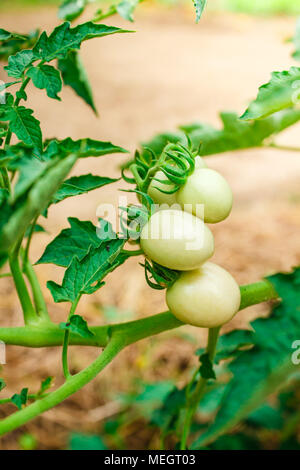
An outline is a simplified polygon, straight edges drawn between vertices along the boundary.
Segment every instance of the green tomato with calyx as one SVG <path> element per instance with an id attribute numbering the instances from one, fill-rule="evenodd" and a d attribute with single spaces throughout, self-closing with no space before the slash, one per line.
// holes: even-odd
<path id="1" fill-rule="evenodd" d="M 141 233 L 140 240 L 141 247 L 147 258 L 161 265 L 170 269 L 183 271 L 192 270 L 198 267 L 213 255 L 214 249 L 214 241 L 212 233 L 202 220 L 187 212 L 171 209 L 158 211 L 152 215 L 147 223 L 143 228 Z"/>
<path id="2" fill-rule="evenodd" d="M 228 217 L 232 209 L 233 197 L 231 189 L 228 183 L 220 173 L 214 170 L 207 168 L 201 168 L 195 170 L 192 175 L 188 177 L 187 181 L 184 186 L 182 186 L 176 194 L 177 201 L 185 210 L 194 214 L 201 218 L 204 218 L 204 221 L 208 223 L 216 223 L 221 221 Z"/>
<path id="3" fill-rule="evenodd" d="M 239 286 L 231 274 L 221 267 L 211 262 L 206 262 L 202 266 L 195 270 L 182 273 L 172 286 L 167 290 L 166 299 L 168 307 L 175 317 L 181 321 L 188 324 L 200 327 L 213 328 L 218 327 L 230 321 L 239 310 L 241 297 Z"/>

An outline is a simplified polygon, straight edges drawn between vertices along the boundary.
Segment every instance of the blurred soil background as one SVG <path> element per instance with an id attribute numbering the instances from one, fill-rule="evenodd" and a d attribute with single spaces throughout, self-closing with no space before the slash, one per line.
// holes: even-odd
<path id="1" fill-rule="evenodd" d="M 175 130 L 176 126 L 198 120 L 219 126 L 218 111 L 231 110 L 242 113 L 250 100 L 255 96 L 259 85 L 268 81 L 271 71 L 289 68 L 293 63 L 290 54 L 292 46 L 284 41 L 294 33 L 295 17 L 285 15 L 257 16 L 208 9 L 199 24 L 195 25 L 192 5 L 169 6 L 146 2 L 136 10 L 134 26 L 116 16 L 105 23 L 134 29 L 136 33 L 109 37 L 86 42 L 82 48 L 82 55 L 92 86 L 99 113 L 99 118 L 68 88 L 63 89 L 61 102 L 48 99 L 44 91 L 32 88 L 28 90 L 28 104 L 42 124 L 44 136 L 63 138 L 70 136 L 74 139 L 88 137 L 111 141 L 133 152 L 140 142 L 148 139 L 158 132 Z M 300 265 L 300 159 L 298 153 L 271 149 L 252 149 L 224 154 L 207 158 L 209 165 L 223 173 L 234 190 L 234 206 L 230 218 L 212 228 L 217 248 L 213 260 L 228 269 L 240 283 L 253 282 L 268 274 Z M 18 449 L 21 434 L 29 432 L 36 437 L 38 449 L 66 449 L 70 431 L 101 433 L 105 419 L 120 411 L 119 394 L 135 391 L 138 383 L 170 380 L 183 386 L 190 375 L 190 366 L 198 361 L 192 352 L 205 343 L 205 332 L 191 327 L 184 327 L 135 344 L 121 353 L 107 369 L 89 385 L 65 402 L 19 430 L 1 439 L 0 449 Z M 92 296 L 84 296 L 77 310 L 92 325 L 138 318 L 165 310 L 164 293 L 151 290 L 147 285 L 137 259 L 132 259 L 107 278 L 107 284 Z M 38 389 L 41 380 L 50 375 L 55 375 L 55 386 L 62 383 L 60 348 L 38 350 L 7 346 L 7 363 L 0 372 L 7 384 L 4 396 L 9 396 L 26 386 L 31 391 Z M 71 198 L 50 208 L 48 220 L 40 220 L 47 229 L 47 234 L 36 234 L 30 254 L 34 262 L 39 258 L 48 242 L 68 225 L 67 216 L 97 222 L 96 209 L 99 204 L 113 202 L 116 206 L 120 193 L 116 190 L 127 186 L 121 182 L 76 198 Z M 49 31 L 58 23 L 55 5 L 23 8 L 18 2 L 4 0 L 0 11 L 2 28 L 24 33 L 38 26 Z M 10 279 L 0 279 L 0 321 L 3 326 L 22 325 L 21 309 Z M 118 165 L 124 161 L 124 156 L 113 155 L 79 161 L 72 174 L 90 173 L 113 177 L 119 177 Z M 68 311 L 68 304 L 54 304 L 45 283 L 49 279 L 61 281 L 63 271 L 51 265 L 39 265 L 37 269 L 53 319 L 57 322 L 65 321 Z M 152 431 L 145 429 L 142 419 L 127 428 L 125 439 L 128 448 L 142 449 L 158 445 Z M 74 373 L 85 366 L 100 352 L 96 349 L 73 347 L 69 355 Z M 269 313 L 267 304 L 243 310 L 224 330 L 247 326 L 250 319 Z M 280 135 L 277 140 L 280 144 L 299 146 L 299 124 Z M 1 406 L 0 417 L 13 411 L 13 406 Z M 1 67 L 0 78 L 6 80 Z M 289 2 L 294 8 L 298 2 Z"/>

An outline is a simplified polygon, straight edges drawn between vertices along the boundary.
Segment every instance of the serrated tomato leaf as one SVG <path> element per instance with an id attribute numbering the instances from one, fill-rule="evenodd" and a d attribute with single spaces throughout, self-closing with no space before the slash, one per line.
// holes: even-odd
<path id="1" fill-rule="evenodd" d="M 53 201 L 55 204 L 67 198 L 83 194 L 93 190 L 118 181 L 118 179 L 111 178 L 107 177 L 103 177 L 95 175 L 89 174 L 84 175 L 75 176 L 65 180 L 55 195 Z"/>
<path id="2" fill-rule="evenodd" d="M 33 116 L 33 110 L 30 109 L 23 106 L 18 106 L 7 104 L 3 104 L 5 105 L 0 105 L 0 118 L 4 121 L 8 121 L 8 125 L 11 132 L 15 134 L 19 139 L 27 145 L 34 147 L 36 147 L 41 150 L 42 148 L 42 134 L 40 126 L 40 122 Z"/>
<path id="3" fill-rule="evenodd" d="M 70 138 L 65 139 L 60 141 L 54 140 L 49 141 L 45 151 L 41 158 L 46 159 L 44 160 L 50 159 L 56 156 L 65 156 L 72 153 L 76 153 L 79 158 L 96 157 L 114 153 L 127 153 L 128 151 L 118 146 L 113 145 L 111 142 L 107 142 L 99 141 L 87 138 L 88 139 L 80 139 L 75 141 Z"/>
<path id="4" fill-rule="evenodd" d="M 222 128 L 218 129 L 206 124 L 196 123 L 189 126 L 181 126 L 181 129 L 185 131 L 189 136 L 195 149 L 200 147 L 199 154 L 203 156 L 224 152 L 261 146 L 268 137 L 277 134 L 300 120 L 300 110 L 289 109 L 277 113 L 267 118 L 257 121 L 249 122 L 241 121 L 236 113 L 230 112 L 224 112 L 220 113 Z"/>
<path id="5" fill-rule="evenodd" d="M 86 71 L 82 62 L 78 51 L 70 51 L 64 59 L 58 59 L 58 67 L 61 72 L 62 77 L 64 85 L 69 86 L 74 90 L 76 94 L 84 100 L 93 110 L 97 115 L 97 110 L 94 102 L 92 90 Z"/>
<path id="6" fill-rule="evenodd" d="M 62 284 L 62 286 L 52 281 L 48 281 L 47 285 L 52 295 L 55 302 L 74 302 L 79 295 L 86 294 L 92 294 L 102 286 L 104 277 L 120 265 L 126 260 L 127 256 L 121 253 L 125 240 L 121 239 L 116 239 L 103 242 L 98 248 L 91 247 L 86 255 L 80 260 L 75 256 L 65 272 Z"/>
<path id="7" fill-rule="evenodd" d="M 64 23 L 55 28 L 49 37 L 46 32 L 43 32 L 40 37 L 33 50 L 34 57 L 37 59 L 48 62 L 55 59 L 65 58 L 69 51 L 79 49 L 82 42 L 97 37 L 101 37 L 118 33 L 130 32 L 119 28 L 91 22 L 87 22 L 79 25 L 71 29 L 69 21 Z"/>
<path id="8" fill-rule="evenodd" d="M 94 333 L 89 330 L 87 323 L 80 315 L 72 315 L 67 323 L 60 323 L 60 328 L 64 330 L 68 330 L 73 333 L 78 335 L 84 338 L 90 338 L 94 336 Z"/>
<path id="9" fill-rule="evenodd" d="M 261 146 L 267 138 L 277 134 L 300 120 L 300 110 L 287 109 L 261 120 L 248 122 L 240 120 L 235 112 L 221 112 L 220 116 L 223 127 L 219 129 L 205 123 L 197 122 L 180 126 L 181 132 L 167 133 L 159 134 L 147 142 L 142 142 L 142 147 L 147 147 L 152 149 L 156 155 L 160 155 L 163 149 L 168 142 L 181 143 L 186 144 L 186 136 L 183 134 L 188 134 L 194 149 L 199 151 L 200 156 L 206 156 L 224 152 Z M 147 151 L 143 150 L 143 155 L 147 156 Z"/>
<path id="10" fill-rule="evenodd" d="M 4 67 L 8 75 L 9 76 L 17 78 L 21 78 L 28 67 L 34 62 L 35 58 L 34 54 L 32 50 L 28 49 L 29 50 L 24 50 L 20 51 L 13 55 L 8 58 L 8 65 Z"/>
<path id="11" fill-rule="evenodd" d="M 41 89 L 45 89 L 48 96 L 49 97 L 57 100 L 61 100 L 57 94 L 61 91 L 62 87 L 62 82 L 59 71 L 52 66 L 48 65 L 40 65 L 42 66 L 34 67 L 32 66 L 27 70 L 26 75 L 31 78 L 33 83 L 37 88 Z"/>
<path id="12" fill-rule="evenodd" d="M 207 431 L 203 434 L 192 444 L 192 448 L 196 449 L 207 444 L 231 429 L 266 401 L 267 397 L 282 386 L 298 371 L 298 367 L 292 361 L 292 343 L 300 338 L 300 267 L 288 274 L 280 273 L 267 278 L 273 285 L 281 300 L 273 309 L 271 315 L 267 318 L 260 318 L 251 323 L 254 333 L 252 337 L 254 346 L 250 349 L 242 352 L 228 365 L 232 378 L 226 387 L 219 411 L 214 422 Z"/>
<path id="13" fill-rule="evenodd" d="M 64 229 L 60 233 L 46 248 L 43 254 L 36 264 L 51 263 L 65 267 L 69 266 L 73 258 L 77 257 L 80 262 L 83 259 L 91 247 L 98 248 L 102 243 L 104 241 L 97 236 L 97 227 L 93 225 L 90 221 L 81 221 L 76 218 L 68 218 L 70 228 Z M 107 225 L 111 225 L 106 221 L 102 219 L 100 223 Z M 111 226 L 106 228 L 111 230 Z"/>
<path id="14" fill-rule="evenodd" d="M 242 120 L 258 119 L 266 117 L 278 111 L 295 106 L 299 103 L 300 85 L 300 67 L 291 67 L 288 71 L 274 72 L 272 73 L 270 81 L 259 88 L 258 94 L 255 100 L 251 102 L 249 106 L 241 117 Z"/>

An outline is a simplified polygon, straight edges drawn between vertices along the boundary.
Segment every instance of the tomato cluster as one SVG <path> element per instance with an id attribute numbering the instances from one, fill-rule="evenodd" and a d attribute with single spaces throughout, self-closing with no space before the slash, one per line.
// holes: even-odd
<path id="1" fill-rule="evenodd" d="M 229 185 L 222 175 L 216 171 L 208 168 L 201 156 L 195 156 L 195 169 L 183 185 L 176 192 L 172 192 L 172 185 L 164 179 L 164 174 L 161 170 L 156 173 L 148 188 L 148 194 L 159 207 L 157 211 L 152 215 L 142 230 L 140 238 L 141 247 L 147 258 L 160 265 L 180 272 L 179 278 L 167 289 L 166 300 L 169 308 L 178 319 L 186 323 L 201 327 L 218 327 L 229 321 L 238 311 L 240 304 L 240 288 L 232 276 L 220 266 L 207 261 L 214 254 L 214 239 L 211 231 L 205 223 L 217 223 L 228 217 L 232 207 L 232 193 Z"/>

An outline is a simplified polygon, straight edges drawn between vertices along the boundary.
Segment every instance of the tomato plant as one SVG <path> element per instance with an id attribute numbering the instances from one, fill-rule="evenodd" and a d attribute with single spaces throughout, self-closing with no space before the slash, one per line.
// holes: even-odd
<path id="1" fill-rule="evenodd" d="M 55 303 L 69 303 L 69 312 L 59 325 L 51 320 L 40 283 L 30 256 L 30 248 L 36 232 L 43 230 L 42 220 L 47 217 L 49 207 L 69 197 L 80 195 L 115 182 L 113 178 L 91 174 L 67 177 L 79 159 L 128 152 L 118 145 L 88 138 L 73 140 L 67 136 L 62 140 L 45 138 L 33 110 L 27 107 L 27 87 L 29 83 L 57 101 L 63 85 L 69 86 L 96 112 L 96 106 L 79 51 L 83 41 L 111 35 L 130 34 L 130 30 L 101 24 L 105 18 L 118 14 L 132 22 L 136 2 L 124 0 L 105 11 L 98 10 L 90 21 L 72 26 L 72 21 L 81 17 L 87 2 L 66 0 L 59 9 L 60 24 L 49 34 L 44 31 L 18 33 L 0 29 L 0 58 L 8 62 L 4 69 L 10 80 L 1 84 L 0 123 L 0 251 L 1 277 L 11 276 L 23 311 L 24 326 L 0 327 L 0 340 L 6 344 L 34 348 L 61 347 L 61 367 L 66 381 L 51 392 L 52 377 L 45 378 L 38 391 L 32 392 L 25 386 L 11 397 L 0 398 L 0 404 L 12 403 L 19 409 L 0 421 L 0 435 L 10 432 L 57 405 L 91 381 L 126 347 L 142 339 L 189 324 L 208 329 L 208 342 L 205 350 L 198 351 L 199 365 L 192 373 L 190 382 L 183 388 L 164 388 L 164 399 L 161 408 L 154 410 L 151 423 L 160 426 L 162 441 L 173 432 L 176 447 L 198 449 L 214 445 L 221 436 L 245 419 L 255 420 L 253 412 L 264 405 L 268 396 L 295 376 L 296 366 L 291 360 L 291 344 L 300 337 L 300 268 L 284 274 L 278 273 L 251 284 L 239 286 L 228 272 L 209 261 L 214 251 L 213 234 L 206 224 L 220 222 L 228 216 L 232 207 L 232 191 L 223 176 L 209 168 L 209 156 L 244 148 L 268 146 L 276 148 L 275 136 L 300 120 L 295 89 L 300 77 L 300 68 L 294 66 L 288 71 L 274 72 L 270 81 L 261 87 L 257 96 L 240 118 L 236 113 L 221 112 L 222 130 L 198 123 L 183 126 L 176 132 L 160 134 L 142 146 L 121 167 L 124 190 L 136 193 L 137 203 L 121 208 L 120 229 L 117 234 L 108 221 L 100 217 L 98 228 L 89 222 L 70 217 L 69 226 L 51 241 L 36 264 L 51 263 L 66 269 L 61 285 L 50 280 L 46 284 Z M 130 258 L 141 255 L 145 257 L 143 266 L 146 280 L 151 288 L 166 291 L 166 300 L 170 310 L 137 320 L 101 326 L 90 326 L 76 311 L 82 296 L 91 295 L 103 286 L 107 276 Z M 247 306 L 274 300 L 269 317 L 256 319 L 249 330 L 238 330 L 219 336 L 221 326 Z M 91 364 L 76 374 L 71 373 L 67 351 L 71 345 L 91 346 L 104 349 Z M 198 407 L 212 392 L 220 394 L 219 407 L 215 421 L 206 428 L 193 430 Z M 222 359 L 232 378 L 226 382 L 217 366 Z M 37 445 L 28 433 L 23 435 L 22 446 L 28 448 Z M 206 2 L 195 0 L 197 22 Z M 298 30 L 294 40 L 296 61 L 300 56 Z M 5 394 L 5 382 L 0 378 L 0 392 Z M 203 217 L 197 210 L 198 203 L 204 210 Z"/>

